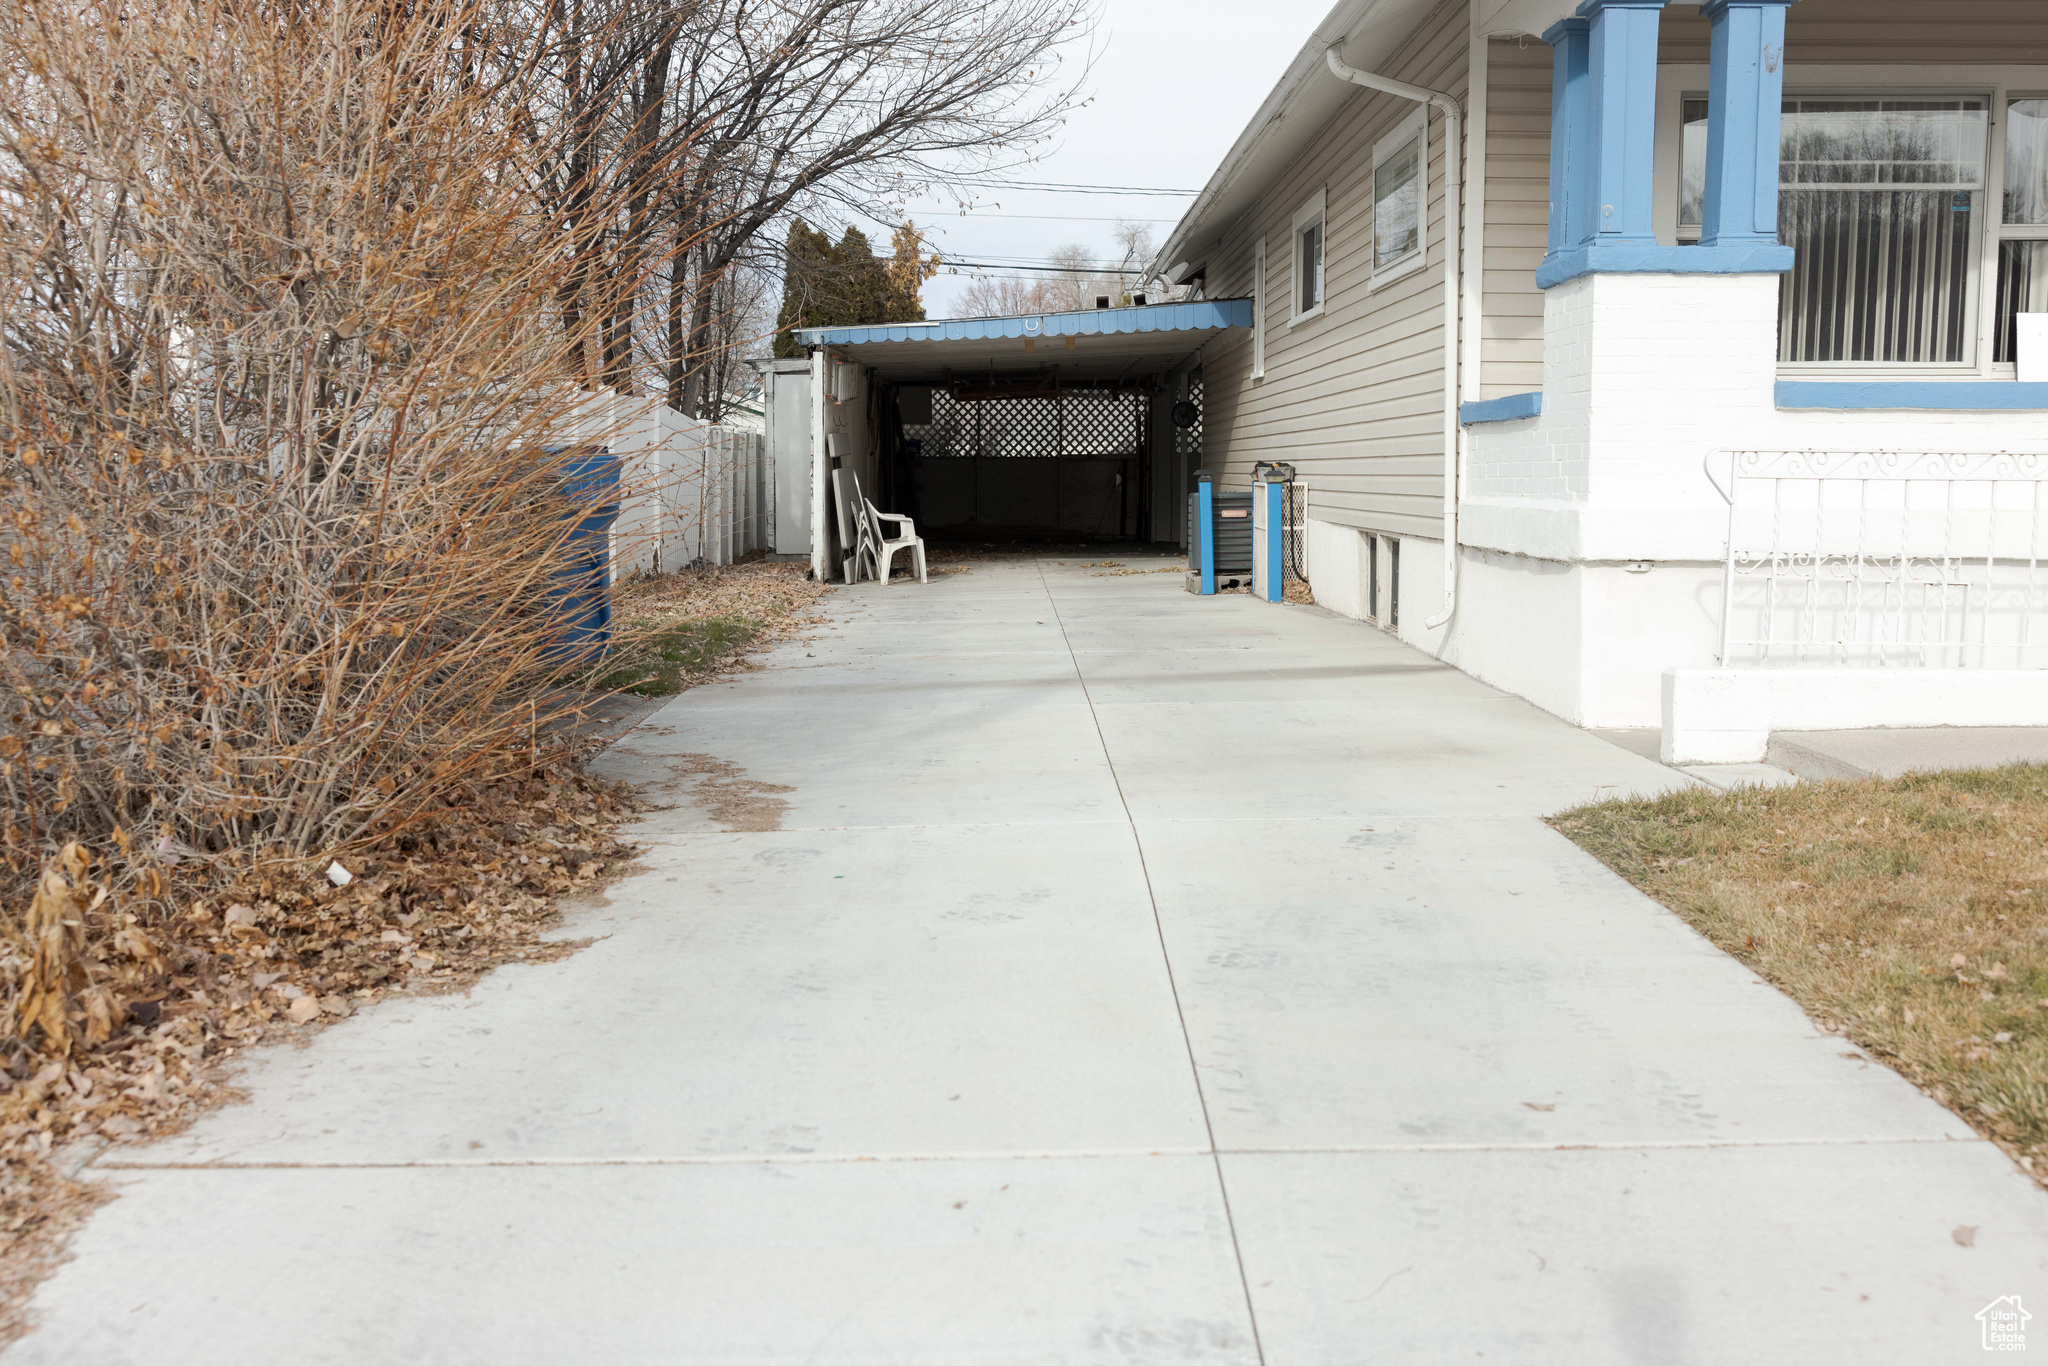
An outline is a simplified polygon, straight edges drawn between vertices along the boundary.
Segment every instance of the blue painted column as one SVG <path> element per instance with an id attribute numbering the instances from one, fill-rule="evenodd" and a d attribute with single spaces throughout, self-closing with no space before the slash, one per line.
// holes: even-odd
<path id="1" fill-rule="evenodd" d="M 1554 48 L 1551 215 L 1547 254 L 1535 277 L 1541 289 L 1596 273 L 1738 274 L 1787 272 L 1794 254 L 1776 240 L 1778 145 L 1783 76 L 1784 9 L 1795 0 L 1708 0 L 1703 9 L 1711 21 L 1710 113 L 1706 221 L 1702 243 L 1686 246 L 1658 244 L 1653 225 L 1658 28 L 1665 0 L 1583 0 L 1577 18 L 1562 21 L 1544 34 Z"/>
<path id="2" fill-rule="evenodd" d="M 1588 56 L 1590 23 L 1582 18 L 1569 18 L 1551 27 L 1542 36 L 1554 48 L 1549 181 L 1549 218 L 1545 265 L 1549 265 L 1584 236 L 1585 228 L 1579 215 L 1579 185 L 1584 173 L 1583 162 L 1587 122 L 1589 82 Z"/>
<path id="3" fill-rule="evenodd" d="M 1592 231 L 1579 240 L 1590 249 L 1654 244 L 1653 208 L 1658 31 L 1665 0 L 1586 0 L 1578 12 L 1590 21 L 1586 164 L 1582 183 Z"/>
<path id="4" fill-rule="evenodd" d="M 1777 237 L 1786 9 L 1796 0 L 1708 0 L 1701 10 L 1710 23 L 1709 114 L 1702 247 L 1746 249 L 1780 247 Z M 1787 255 L 1782 270 L 1791 266 L 1789 249 L 1780 248 Z"/>
<path id="5" fill-rule="evenodd" d="M 1577 17 L 1560 22 L 1543 35 L 1554 46 L 1552 156 L 1552 209 L 1548 255 L 1536 274 L 1539 286 L 1546 288 L 1577 276 L 1609 269 L 1642 270 L 1642 253 L 1656 250 L 1653 222 L 1658 27 L 1665 0 L 1583 0 Z"/>

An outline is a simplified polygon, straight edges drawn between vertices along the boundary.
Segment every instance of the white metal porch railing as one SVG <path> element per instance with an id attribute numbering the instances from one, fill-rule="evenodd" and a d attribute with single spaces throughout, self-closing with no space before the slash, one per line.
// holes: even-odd
<path id="1" fill-rule="evenodd" d="M 2048 527 L 2044 527 L 2048 455 L 1956 452 L 1723 450 L 1708 456 L 1707 471 L 1729 508 L 1723 591 L 1720 664 L 1853 665 L 1876 667 L 2048 667 Z"/>

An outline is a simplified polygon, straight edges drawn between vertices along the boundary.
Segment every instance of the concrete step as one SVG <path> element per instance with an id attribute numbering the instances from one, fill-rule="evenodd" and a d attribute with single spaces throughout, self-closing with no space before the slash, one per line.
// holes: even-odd
<path id="1" fill-rule="evenodd" d="M 1739 787 L 1778 787 L 1794 785 L 1800 780 L 1798 775 L 1784 768 L 1767 763 L 1683 766 L 1678 770 L 1722 790 L 1732 790 Z"/>
<path id="2" fill-rule="evenodd" d="M 1808 779 L 1854 779 L 1898 776 L 1906 772 L 1996 767 L 2021 762 L 2048 763 L 2048 727 L 1931 727 L 1927 728 L 1789 732 L 1773 733 L 1766 754 L 1766 763 Z"/>

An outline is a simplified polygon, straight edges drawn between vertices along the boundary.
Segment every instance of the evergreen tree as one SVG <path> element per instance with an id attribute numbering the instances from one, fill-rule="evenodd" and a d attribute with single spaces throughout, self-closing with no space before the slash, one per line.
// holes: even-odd
<path id="1" fill-rule="evenodd" d="M 823 301 L 822 292 L 834 252 L 828 238 L 798 218 L 791 225 L 785 248 L 783 301 L 778 315 L 773 354 L 779 358 L 793 358 L 803 354 L 793 335 L 794 328 L 816 325 L 816 316 Z"/>
<path id="2" fill-rule="evenodd" d="M 923 255 L 923 237 L 911 222 L 906 222 L 892 233 L 892 256 L 887 268 L 888 290 L 884 321 L 893 322 L 923 321 L 926 317 L 921 298 L 922 283 L 938 272 L 940 261 L 938 254 Z"/>
<path id="3" fill-rule="evenodd" d="M 837 244 L 800 219 L 792 224 L 785 250 L 783 302 L 778 316 L 774 355 L 789 359 L 804 354 L 793 332 L 800 328 L 851 326 L 924 320 L 921 283 L 937 271 L 938 258 L 921 256 L 922 236 L 908 222 L 892 233 L 893 256 L 886 261 L 877 257 L 866 235 L 849 226 Z"/>

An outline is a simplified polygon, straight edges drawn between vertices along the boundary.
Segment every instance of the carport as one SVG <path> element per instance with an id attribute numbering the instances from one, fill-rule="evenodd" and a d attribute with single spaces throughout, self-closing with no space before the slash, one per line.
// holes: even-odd
<path id="1" fill-rule="evenodd" d="M 1252 326 L 1252 301 L 1233 299 L 1097 309 L 1093 311 L 799 330 L 811 357 L 811 555 L 820 577 L 836 572 L 840 560 L 828 501 L 832 468 L 853 468 L 866 494 L 886 510 L 911 515 L 926 539 L 1115 541 L 1178 545 L 1185 541 L 1185 496 L 1201 460 L 1201 349 L 1229 329 Z"/>

